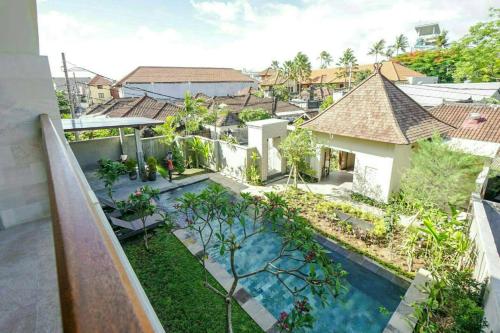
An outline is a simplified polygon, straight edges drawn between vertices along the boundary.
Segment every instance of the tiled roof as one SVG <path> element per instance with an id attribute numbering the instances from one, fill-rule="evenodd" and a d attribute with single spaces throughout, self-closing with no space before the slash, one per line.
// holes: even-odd
<path id="1" fill-rule="evenodd" d="M 111 80 L 107 79 L 102 76 L 98 75 L 97 75 L 93 77 L 88 83 L 89 86 L 106 85 L 111 86 L 113 82 Z"/>
<path id="2" fill-rule="evenodd" d="M 450 137 L 462 138 L 471 140 L 493 142 L 500 143 L 500 108 L 498 105 L 478 104 L 451 103 L 449 104 L 443 104 L 430 109 L 431 114 L 437 118 L 456 127 L 454 131 L 447 132 Z M 470 119 L 470 113 L 476 113 L 480 114 L 480 118 L 476 120 Z"/>
<path id="3" fill-rule="evenodd" d="M 401 81 L 406 81 L 410 77 L 423 77 L 425 75 L 402 65 L 396 62 L 390 61 L 382 62 L 382 66 L 380 70 L 382 75 L 394 82 Z M 332 68 L 313 70 L 311 73 L 310 82 L 317 83 L 343 83 L 344 79 L 342 75 L 342 68 L 336 67 Z M 358 65 L 356 69 L 353 69 L 353 73 L 363 71 L 368 71 L 373 72 L 374 66 L 373 64 L 366 64 L 362 65 Z"/>
<path id="4" fill-rule="evenodd" d="M 173 116 L 177 113 L 182 110 L 182 108 L 165 100 L 159 100 L 146 96 L 141 97 L 113 99 L 104 104 L 99 105 L 86 113 L 88 115 L 97 116 L 118 117 L 144 117 L 159 120 L 165 120 L 166 116 Z"/>
<path id="5" fill-rule="evenodd" d="M 194 67 L 158 67 L 140 66 L 119 81 L 116 85 L 121 85 L 127 83 L 168 83 L 191 82 L 254 82 L 254 80 L 248 76 L 243 74 L 239 71 L 231 68 L 216 68 Z"/>
<path id="6" fill-rule="evenodd" d="M 227 126 L 238 125 L 239 123 L 238 113 L 246 109 L 263 109 L 271 114 L 273 106 L 273 98 L 259 97 L 252 94 L 246 94 L 248 95 L 233 96 L 215 97 L 207 101 L 208 107 L 212 109 L 221 106 L 229 112 L 218 117 L 217 126 Z M 282 101 L 278 101 L 276 107 L 276 115 L 283 112 L 296 111 L 301 110 L 301 108 L 287 102 Z"/>
<path id="7" fill-rule="evenodd" d="M 303 127 L 319 132 L 344 136 L 397 144 L 409 144 L 421 139 L 430 137 L 436 132 L 442 133 L 450 131 L 454 128 L 434 117 L 409 97 L 379 72 L 376 72 L 330 107 L 311 120 L 304 123 Z"/>

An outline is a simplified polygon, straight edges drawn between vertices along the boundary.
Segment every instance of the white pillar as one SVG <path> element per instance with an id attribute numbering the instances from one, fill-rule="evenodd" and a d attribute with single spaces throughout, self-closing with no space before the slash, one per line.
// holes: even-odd
<path id="1" fill-rule="evenodd" d="M 121 151 L 122 155 L 127 155 L 127 153 L 124 144 L 125 146 L 125 135 L 124 130 L 123 128 L 119 128 L 119 132 L 120 142 Z"/>
<path id="2" fill-rule="evenodd" d="M 139 170 L 139 174 L 142 178 L 143 175 L 145 163 L 144 165 L 144 156 L 142 147 L 142 143 L 141 139 L 140 130 L 139 128 L 134 128 L 134 137 L 135 141 L 136 149 L 137 162 Z"/>
<path id="3" fill-rule="evenodd" d="M 39 55 L 38 29 L 37 22 L 37 9 L 35 0 L 13 0 L 9 1 L 0 1 L 0 53 L 9 54 L 22 54 Z"/>

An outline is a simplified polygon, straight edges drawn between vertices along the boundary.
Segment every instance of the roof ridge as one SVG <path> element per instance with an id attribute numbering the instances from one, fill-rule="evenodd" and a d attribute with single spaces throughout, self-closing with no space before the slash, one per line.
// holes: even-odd
<path id="1" fill-rule="evenodd" d="M 431 117 L 444 124 L 452 127 L 455 128 L 454 126 L 443 121 L 439 119 L 434 116 L 427 110 L 423 107 L 410 96 L 407 94 L 394 83 L 389 79 L 384 77 L 390 85 L 391 85 L 399 90 L 402 94 L 408 98 L 417 105 L 418 109 L 419 108 L 426 113 L 431 116 Z"/>
<path id="2" fill-rule="evenodd" d="M 323 114 L 328 110 L 337 104 L 342 100 L 358 89 L 360 87 L 368 80 L 377 74 L 374 72 L 369 76 L 352 89 L 346 94 L 344 95 L 337 101 L 321 112 L 320 112 L 315 116 L 308 120 L 303 123 L 302 125 L 304 125 L 312 121 L 317 118 Z"/>
<path id="3" fill-rule="evenodd" d="M 120 117 L 125 117 L 129 114 L 141 103 L 148 97 L 150 97 L 146 94 L 145 94 L 137 100 L 131 108 Z"/>
<path id="4" fill-rule="evenodd" d="M 380 77 L 382 81 L 383 86 L 383 90 L 385 94 L 387 102 L 388 102 L 390 110 L 391 110 L 393 121 L 393 126 L 395 127 L 396 131 L 400 133 L 403 138 L 405 139 L 406 143 L 407 144 L 411 143 L 409 139 L 402 130 L 400 126 L 399 120 L 397 119 L 391 99 L 385 86 L 385 82 L 387 81 L 391 81 L 379 72 Z"/>

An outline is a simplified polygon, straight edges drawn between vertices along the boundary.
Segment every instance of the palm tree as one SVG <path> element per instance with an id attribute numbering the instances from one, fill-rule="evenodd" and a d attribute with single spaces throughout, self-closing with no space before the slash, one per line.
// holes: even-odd
<path id="1" fill-rule="evenodd" d="M 395 50 L 394 46 L 388 46 L 385 51 L 385 55 L 388 59 L 392 58 L 392 57 L 394 54 Z"/>
<path id="2" fill-rule="evenodd" d="M 399 51 L 404 52 L 405 52 L 409 45 L 408 40 L 406 36 L 402 34 L 401 34 L 396 37 L 396 39 L 394 45 L 392 46 L 396 53 L 396 57 L 397 56 L 399 55 Z"/>
<path id="3" fill-rule="evenodd" d="M 382 39 L 373 44 L 372 48 L 369 50 L 368 55 L 375 55 L 375 63 L 379 62 L 378 61 L 378 55 L 384 55 L 385 43 L 386 43 L 384 39 Z"/>
<path id="4" fill-rule="evenodd" d="M 333 59 L 332 57 L 327 51 L 321 51 L 321 52 L 318 58 L 319 59 L 321 63 L 320 68 L 325 69 L 323 68 L 327 68 L 333 61 Z"/>
<path id="5" fill-rule="evenodd" d="M 339 59 L 339 60 L 336 65 L 342 68 L 341 75 L 344 79 L 344 86 L 348 85 L 347 84 L 347 79 L 349 76 L 349 89 L 351 85 L 352 70 L 357 68 L 358 64 L 357 63 L 357 59 L 354 54 L 353 50 L 351 48 L 347 48 Z"/>
<path id="6" fill-rule="evenodd" d="M 298 82 L 299 88 L 299 95 L 301 91 L 301 83 L 306 80 L 310 78 L 311 72 L 311 64 L 307 55 L 303 54 L 302 52 L 298 52 L 293 61 L 293 67 L 295 74 L 295 78 Z"/>
<path id="7" fill-rule="evenodd" d="M 274 70 L 278 70 L 280 66 L 279 67 L 279 62 L 277 60 L 273 60 L 271 63 L 271 64 L 270 68 Z"/>
<path id="8" fill-rule="evenodd" d="M 447 30 L 443 30 L 439 36 L 437 38 L 435 42 L 435 45 L 439 48 L 446 48 L 448 45 L 448 32 Z"/>

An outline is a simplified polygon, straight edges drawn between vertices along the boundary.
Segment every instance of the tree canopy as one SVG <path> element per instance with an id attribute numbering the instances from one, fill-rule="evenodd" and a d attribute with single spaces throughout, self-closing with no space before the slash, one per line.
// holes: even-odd
<path id="1" fill-rule="evenodd" d="M 271 116 L 267 110 L 260 108 L 253 109 L 249 108 L 245 109 L 239 113 L 238 117 L 241 122 L 246 123 L 252 121 L 267 119 L 271 117 Z"/>

